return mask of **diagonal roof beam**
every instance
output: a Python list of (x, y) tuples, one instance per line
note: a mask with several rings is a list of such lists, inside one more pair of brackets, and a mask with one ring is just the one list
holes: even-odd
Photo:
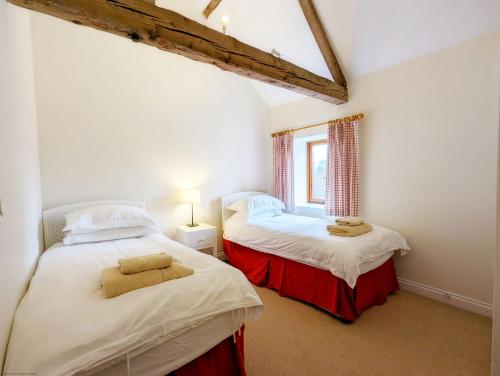
[(313, 0), (299, 0), (300, 5), (311, 30), (330, 72), (333, 77), (335, 82), (344, 87), (346, 87), (347, 83), (339, 63), (336, 57), (331, 44), (329, 41), (323, 26), (320, 20), (317, 12), (312, 1)]
[(206, 20), (207, 19), (208, 19), (212, 12), (215, 10), (222, 0), (210, 0), (206, 7), (202, 12)]
[(8, 0), (14, 4), (29, 9), (51, 15), (77, 24), (91, 27), (117, 35), (195, 60), (211, 64), (225, 70), (332, 103), (339, 104), (347, 101), (347, 88), (308, 71), (291, 63), (207, 27), (170, 10), (158, 7), (141, 0)]

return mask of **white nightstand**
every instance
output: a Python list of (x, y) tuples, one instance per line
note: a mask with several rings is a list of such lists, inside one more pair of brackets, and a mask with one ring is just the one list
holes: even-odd
[(200, 223), (199, 226), (193, 227), (185, 226), (187, 225), (178, 226), (176, 232), (176, 240), (181, 243), (189, 247), (204, 253), (217, 257), (217, 231), (216, 227), (205, 223)]

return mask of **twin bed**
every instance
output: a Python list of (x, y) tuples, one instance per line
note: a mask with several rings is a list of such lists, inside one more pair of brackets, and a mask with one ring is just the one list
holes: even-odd
[[(125, 201), (98, 201), (59, 207), (43, 212), (43, 223), (45, 248), (29, 287), (16, 312), (6, 358), (4, 372), (9, 374), (66, 375), (166, 375), (174, 372), (176, 376), (191, 375), (244, 375), (243, 331), (245, 321), (258, 318), (263, 308), (262, 302), (249, 282), (277, 290), (280, 294), (314, 304), (347, 321), (354, 321), (365, 308), (385, 302), (387, 295), (399, 288), (392, 260), (394, 250), (409, 251), (405, 239), (396, 232), (377, 226), (370, 233), (354, 238), (344, 238), (328, 235), (322, 219), (283, 214), (244, 219), (229, 208), (261, 192), (242, 192), (222, 198), (222, 210), (225, 254), (231, 266), (212, 257), (186, 247), (158, 233), (139, 237), (66, 246), (62, 243), (66, 214), (78, 210), (106, 204), (134, 206), (144, 210), (144, 203)], [(109, 299), (104, 298), (100, 283), (101, 270), (116, 265), (118, 259), (150, 254), (164, 251), (195, 271), (192, 276), (140, 289)]]
[[(144, 208), (144, 204), (139, 202), (107, 201), (65, 206), (44, 212), (43, 216), (46, 251), (41, 256), (28, 290), (16, 312), (7, 354), (4, 372), (14, 374), (59, 375), (166, 375), (173, 371), (178, 375), (225, 375), (244, 374), (243, 355), (243, 327), (245, 320), (257, 318), (263, 309), (263, 305), (251, 285), (240, 271), (212, 257), (190, 249), (160, 234), (120, 240), (65, 246), (61, 243), (66, 213), (89, 206), (107, 203), (132, 205)], [(116, 265), (118, 259), (154, 253), (162, 250), (196, 271), (194, 275), (145, 288), (139, 289), (111, 299), (104, 298), (100, 284), (101, 270)]]
[(376, 304), (383, 304), (390, 293), (399, 289), (392, 258), (396, 250), (402, 255), (410, 250), (403, 236), (396, 232), (380, 226), (373, 226), (373, 231), (360, 236), (347, 238), (330, 235), (326, 230), (328, 222), (324, 219), (285, 214), (251, 218), (239, 215), (233, 210), (236, 203), (240, 203), (263, 193), (259, 192), (242, 192), (226, 196), (222, 200), (222, 212), (224, 235), (224, 251), (230, 263), (242, 271), (252, 283), (276, 290), (283, 296), (287, 296), (313, 304), (347, 321), (354, 321), (362, 311)]

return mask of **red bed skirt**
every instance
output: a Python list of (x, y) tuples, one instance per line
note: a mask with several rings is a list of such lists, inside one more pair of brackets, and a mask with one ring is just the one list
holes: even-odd
[(309, 303), (326, 310), (348, 321), (355, 321), (363, 311), (372, 306), (384, 304), (389, 294), (399, 289), (399, 286), (392, 258), (377, 268), (359, 276), (354, 290), (348, 286), (346, 282), (327, 271), (277, 256), (257, 251), (233, 242), (224, 239), (224, 252), (231, 265), (241, 270), (252, 283), (259, 286), (264, 286), (278, 291), (281, 296), (289, 297)]
[(171, 373), (170, 375), (181, 376), (246, 376), (244, 364), (244, 326), (237, 333), (221, 342), (210, 350), (182, 367)]

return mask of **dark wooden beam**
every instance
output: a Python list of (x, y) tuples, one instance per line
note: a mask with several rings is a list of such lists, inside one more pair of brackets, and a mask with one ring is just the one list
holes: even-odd
[(316, 41), (326, 63), (336, 83), (342, 86), (346, 87), (347, 83), (339, 63), (336, 57), (331, 44), (328, 39), (327, 35), (317, 13), (312, 0), (299, 0), (300, 5), (307, 21)]
[(210, 0), (206, 7), (202, 12), (205, 18), (208, 19), (212, 12), (215, 10), (222, 0)]
[(140, 0), (8, 0), (13, 4), (82, 25), (108, 32), (170, 52), (213, 65), (234, 73), (294, 91), (332, 103), (338, 104), (346, 102), (348, 98), (346, 88), (286, 61), (275, 57), (269, 53), (260, 50), (198, 23), (170, 10), (164, 9)]

